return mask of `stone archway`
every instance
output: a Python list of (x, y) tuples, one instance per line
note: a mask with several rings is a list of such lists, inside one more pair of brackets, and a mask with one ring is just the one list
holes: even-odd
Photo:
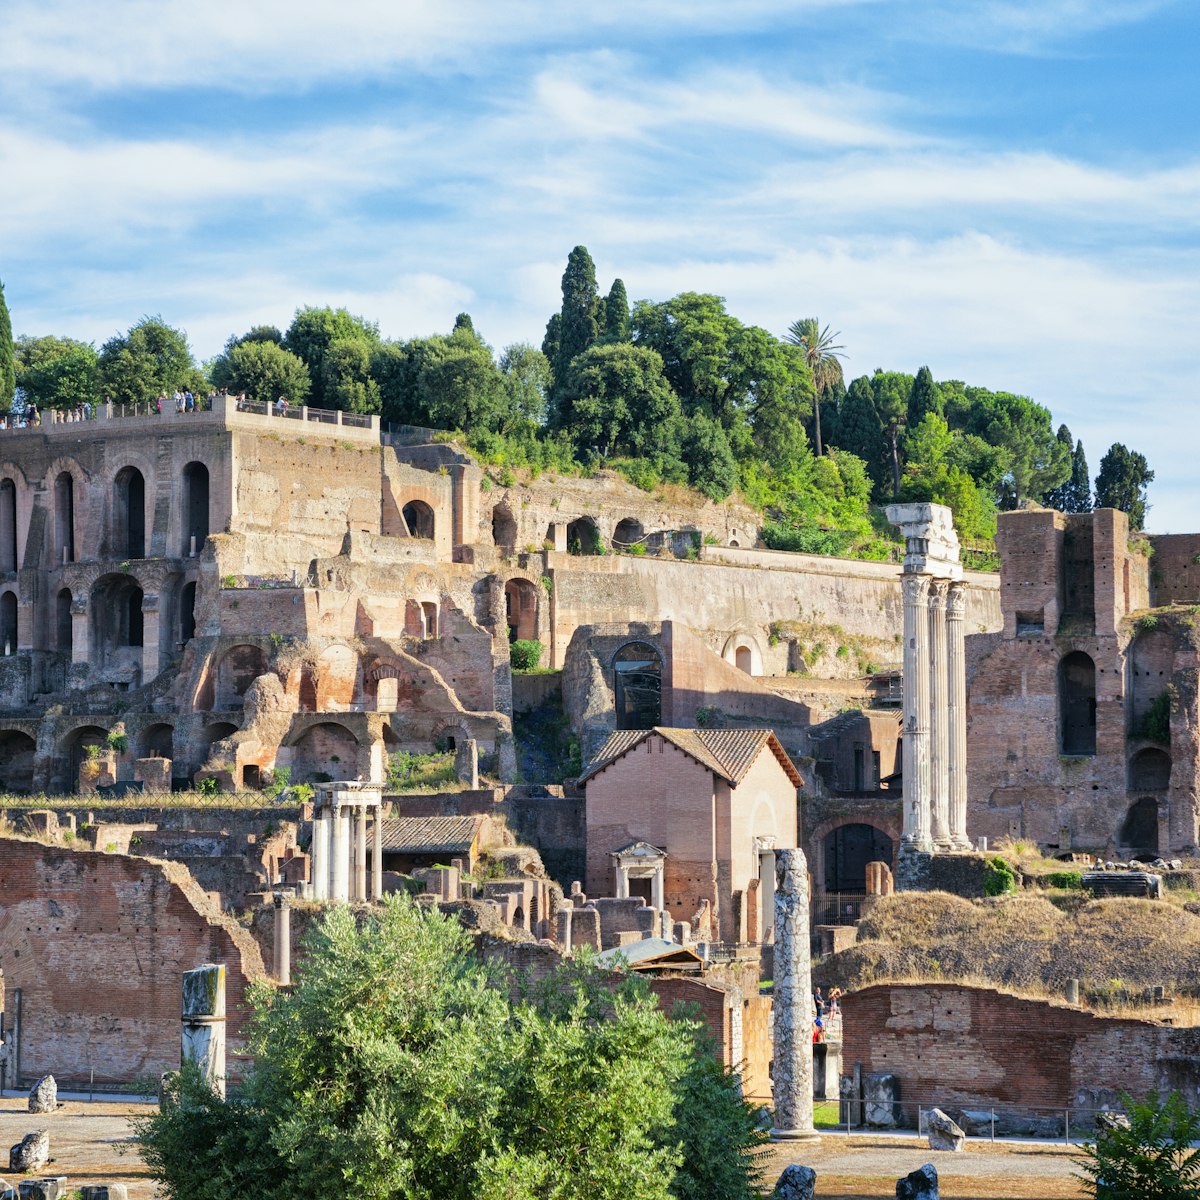
[(435, 515), (431, 506), (423, 501), (413, 500), (404, 505), (402, 511), (403, 520), (411, 537), (423, 539), (433, 539), (435, 534)]
[(310, 725), (292, 743), (292, 782), (324, 782), (334, 779), (356, 777), (359, 745), (356, 737), (349, 729), (339, 723), (330, 721)]
[(521, 578), (514, 578), (507, 581), (504, 586), (506, 617), (510, 643), (517, 640), (533, 640), (537, 638), (538, 624), (538, 600), (537, 587), (531, 581)]
[(34, 759), (36, 754), (36, 741), (28, 734), (19, 730), (0, 730), (0, 792), (19, 794), (30, 794), (33, 790)]

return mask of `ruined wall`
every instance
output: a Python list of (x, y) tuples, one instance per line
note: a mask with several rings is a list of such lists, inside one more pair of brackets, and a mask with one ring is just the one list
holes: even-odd
[(69, 850), (0, 837), (0, 964), (10, 992), (21, 989), (23, 1025), (20, 1070), (25, 1082), (53, 1072), (61, 1086), (86, 1084), (92, 1070), (99, 1085), (128, 1085), (143, 1077), (179, 1067), (181, 973), (209, 961), (226, 963), (230, 1064), (236, 1068), (248, 983), (264, 972), (258, 948), (246, 932), (213, 909), (185, 870), (177, 865), (93, 852)]
[(1154, 606), (1200, 603), (1200, 533), (1171, 535), (1150, 535), (1149, 540), (1154, 549), (1150, 560), (1151, 602)]
[(861, 1063), (864, 1072), (890, 1072), (899, 1076), (905, 1123), (916, 1124), (917, 1106), (1042, 1109), (1091, 1108), (1102, 1097), (1112, 1104), (1121, 1091), (1140, 1098), (1150, 1090), (1181, 1090), (1190, 1105), (1200, 1100), (1200, 1029), (1166, 1027), (1145, 1021), (1102, 1017), (1055, 1003), (1019, 999), (990, 989), (953, 985), (883, 984), (849, 994), (843, 998), (844, 1069)]

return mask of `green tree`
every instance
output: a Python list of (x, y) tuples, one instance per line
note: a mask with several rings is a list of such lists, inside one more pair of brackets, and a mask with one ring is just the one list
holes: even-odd
[(412, 344), (385, 340), (373, 347), (370, 355), (369, 372), (379, 391), (381, 411), (384, 422), (391, 424), (421, 424), (422, 418), (417, 411), (416, 382), (420, 358), (412, 350)]
[(34, 404), (40, 409), (69, 409), (84, 404), (95, 404), (99, 398), (98, 354), (92, 345), (65, 338), (52, 336), (36, 337), (22, 336), (16, 344), (16, 379), (20, 397), (24, 405)]
[(715, 502), (722, 500), (732, 492), (738, 481), (737, 464), (722, 426), (700, 410), (687, 419), (681, 443), (681, 457), (688, 470), (688, 483)]
[(1101, 460), (1099, 472), (1095, 481), (1095, 508), (1118, 508), (1128, 514), (1130, 527), (1135, 530), (1143, 530), (1147, 508), (1147, 488), (1155, 476), (1142, 454), (1128, 450), (1123, 444), (1115, 443)]
[(516, 343), (505, 348), (501, 355), (499, 369), (503, 378), (504, 402), (498, 424), (501, 432), (510, 434), (522, 429), (532, 431), (544, 426), (547, 415), (547, 404), (552, 375), (550, 364), (545, 355), (527, 343)]
[[(334, 401), (340, 399), (344, 408), (351, 402), (368, 403), (365, 380), (359, 371), (361, 357), (342, 349), (330, 369), (325, 368), (325, 358), (335, 343), (348, 341), (359, 342), (366, 346), (369, 354), (379, 343), (378, 325), (341, 308), (305, 306), (297, 310), (283, 340), (283, 347), (303, 360), (308, 367), (313, 386), (311, 402), (316, 407), (339, 407)], [(344, 378), (341, 369), (347, 369), (350, 374)]]
[(312, 388), (308, 367), (298, 356), (286, 350), (275, 340), (241, 339), (213, 363), (212, 376), (214, 384), (236, 393), (245, 393), (249, 399), (270, 404), (283, 395), (292, 405), (304, 405)]
[(322, 400), (327, 407), (347, 412), (376, 414), (381, 411), (379, 386), (371, 374), (372, 354), (376, 346), (361, 337), (337, 337), (329, 344), (322, 355), (320, 368)]
[(928, 413), (934, 413), (940, 416), (944, 414), (944, 404), (937, 386), (928, 367), (922, 366), (914, 379), (908, 402), (907, 424), (909, 428), (916, 427)]
[(101, 388), (106, 396), (119, 403), (131, 404), (152, 402), (162, 393), (179, 389), (202, 390), (204, 381), (192, 356), (185, 333), (166, 324), (160, 316), (146, 316), (123, 335), (116, 335), (105, 342), (99, 353), (98, 364)]
[(552, 361), (556, 388), (561, 387), (568, 377), (573, 360), (591, 346), (598, 338), (600, 331), (598, 316), (600, 305), (594, 264), (585, 246), (579, 245), (571, 251), (562, 280), (562, 302), (556, 353)]
[(631, 313), (624, 281), (617, 277), (604, 300), (605, 319), (604, 324), (604, 339), (609, 342), (629, 341), (631, 337)]
[(460, 429), (469, 433), (481, 430), (494, 430), (499, 426), (505, 403), (505, 384), (488, 345), (471, 329), (457, 327), (448, 337), (434, 336), (413, 347), (419, 363), (416, 380), (417, 407), (425, 416), (420, 423), (443, 429)]
[(1123, 1098), (1129, 1124), (1098, 1129), (1096, 1136), (1082, 1146), (1083, 1159), (1078, 1177), (1093, 1188), (1096, 1200), (1200, 1200), (1200, 1150), (1193, 1145), (1200, 1139), (1200, 1115), (1190, 1110), (1183, 1097), (1177, 1091), (1164, 1098), (1151, 1091), (1143, 1103)]
[(795, 321), (789, 328), (786, 340), (802, 348), (815, 390), (813, 406), (814, 426), (814, 442), (817, 456), (823, 455), (821, 423), (821, 405), (836, 384), (842, 382), (841, 351), (845, 348), (834, 341), (841, 333), (830, 333), (828, 324), (821, 330), (818, 319), (809, 318)]
[(885, 372), (878, 368), (871, 380), (872, 391), (876, 410), (887, 445), (892, 479), (892, 494), (897, 497), (900, 492), (902, 467), (901, 436), (907, 421), (909, 399), (914, 381), (913, 377), (899, 372)]
[(875, 406), (871, 377), (863, 376), (852, 382), (839, 408), (835, 445), (853, 454), (865, 463), (880, 497), (888, 491), (890, 469), (887, 444), (882, 423)]
[(3, 282), (0, 280), (0, 412), (7, 412), (11, 411), (15, 396), (16, 382), (15, 353), (10, 315), (5, 298)]
[(1074, 513), (1091, 511), (1092, 506), (1090, 477), (1082, 443), (1075, 443), (1068, 427), (1064, 424), (1058, 428), (1056, 438), (1070, 456), (1071, 472), (1065, 481), (1045, 494), (1045, 504), (1065, 513)]
[(443, 1200), (697, 1200), (709, 1196), (751, 1200), (757, 1181), (754, 1114), (704, 1052), (704, 1035), (694, 1019), (666, 1020), (642, 979), (603, 977), (585, 963), (571, 962), (513, 1000), (513, 982), (472, 954), (471, 938), (452, 919), (396, 897), (360, 924), (347, 908), (333, 908), (310, 935), (290, 993), (257, 986), (249, 1038), (254, 1066), (240, 1094), (223, 1099), (201, 1085), (194, 1070), (182, 1072), (158, 1111), (136, 1123), (144, 1160), (172, 1200), (282, 1200), (299, 1192), (312, 1196), (352, 1193), (369, 1200), (406, 1196)]

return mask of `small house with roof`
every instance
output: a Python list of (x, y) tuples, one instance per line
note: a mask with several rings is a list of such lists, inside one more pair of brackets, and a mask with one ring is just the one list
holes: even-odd
[(799, 772), (772, 731), (764, 729), (692, 729), (658, 727), (614, 732), (580, 779), (585, 788), (587, 893), (598, 896), (641, 895), (648, 905), (668, 911), (674, 921), (689, 921), (699, 939), (742, 943), (772, 940), (774, 896), (774, 850), (796, 847)]

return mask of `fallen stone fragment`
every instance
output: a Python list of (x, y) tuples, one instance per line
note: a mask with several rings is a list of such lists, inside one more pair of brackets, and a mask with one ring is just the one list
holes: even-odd
[(28, 1174), (39, 1170), (49, 1161), (50, 1143), (48, 1131), (44, 1129), (30, 1132), (18, 1143), (11, 1147), (10, 1154), (9, 1169)]
[(128, 1200), (127, 1184), (114, 1183), (113, 1184), (89, 1185), (81, 1188), (81, 1200)]
[(28, 1102), (28, 1110), (32, 1113), (42, 1114), (54, 1112), (58, 1107), (56, 1082), (53, 1075), (46, 1075), (39, 1080), (30, 1091)]
[(58, 1176), (22, 1181), (19, 1186), (19, 1200), (60, 1200), (68, 1195), (66, 1176)]
[(812, 1168), (798, 1164), (789, 1164), (781, 1174), (772, 1195), (772, 1200), (813, 1200), (816, 1181), (816, 1172)]
[(937, 1172), (933, 1164), (929, 1163), (914, 1171), (896, 1182), (896, 1200), (939, 1200)]
[(927, 1130), (930, 1149), (939, 1151), (960, 1152), (965, 1151), (965, 1133), (948, 1115), (938, 1108), (933, 1108), (927, 1116)]

